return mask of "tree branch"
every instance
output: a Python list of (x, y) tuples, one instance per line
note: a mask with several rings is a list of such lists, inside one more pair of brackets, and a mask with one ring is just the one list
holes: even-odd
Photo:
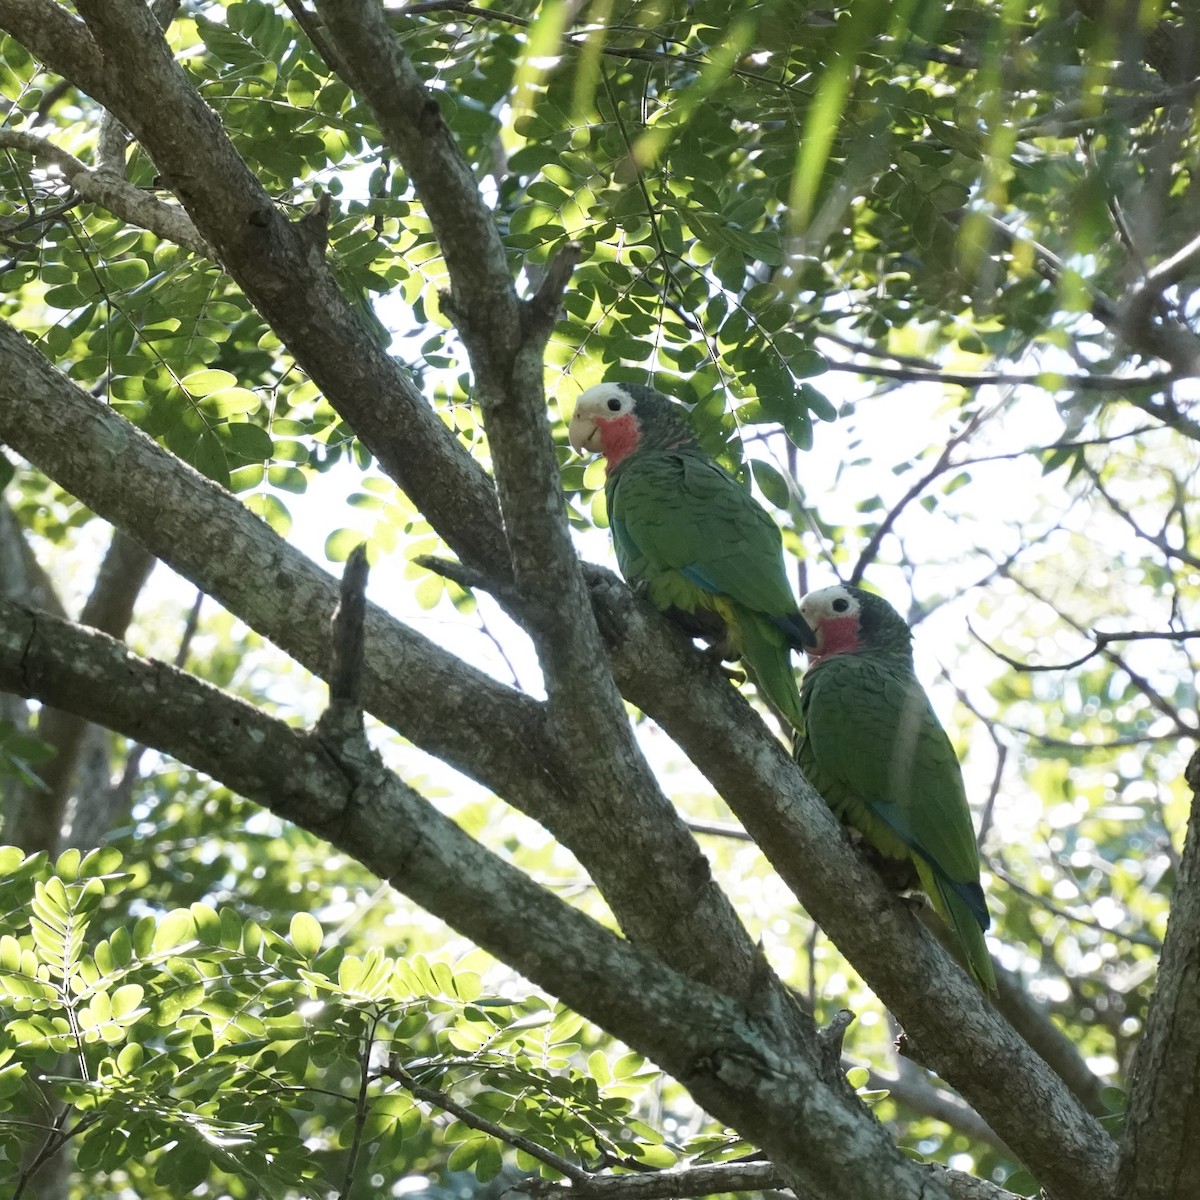
[(927, 486), (942, 474), (954, 468), (951, 459), (956, 448), (970, 440), (983, 422), (998, 410), (994, 407), (974, 414), (962, 429), (950, 438), (931, 468), (913, 484), (889, 511), (873, 533), (867, 545), (860, 554), (847, 582), (852, 585), (859, 585), (866, 570), (874, 560), (884, 539), (894, 526), (905, 508), (923, 492)]
[(0, 23), (52, 69), (92, 95), (127, 126), (152, 157), (164, 182), (176, 195), (225, 268), (344, 419), (461, 558), (503, 575), (510, 569), (491, 483), (421, 396), (404, 368), (386, 353), (341, 294), (329, 270), (300, 225), (286, 220), (231, 144), (216, 117), (177, 64), (150, 10), (135, 0), (85, 0), (77, 6), (88, 22), (87, 28), (49, 0), (0, 0)]
[(12, 508), (0, 496), (0, 595), (47, 611), (55, 615), (65, 617), (66, 613), (53, 582), (38, 561)]
[[(363, 778), (332, 759), (319, 741), (172, 667), (140, 659), (106, 636), (0, 600), (0, 687), (56, 705), (68, 704), (200, 769), (347, 852), (476, 943), (661, 1065), (691, 1091), (698, 1103), (767, 1151), (792, 1187), (829, 1200), (892, 1200), (899, 1194), (942, 1200), (949, 1194), (897, 1149), (844, 1084), (830, 1086), (792, 1046), (779, 1042), (776, 1022), (763, 1022), (736, 1001), (674, 971), (557, 898), (477, 843), (408, 786), (379, 767)], [(853, 1147), (858, 1170), (845, 1172), (847, 1147)]]
[[(108, 765), (108, 731), (93, 725), (92, 730), (99, 735), (100, 746), (96, 747), (97, 762), (90, 768), (86, 762), (83, 768), (80, 795), (71, 818), (68, 844), (86, 852), (101, 845), (104, 838), (131, 810), (133, 793), (139, 777), (141, 763), (148, 748), (143, 742), (130, 745), (118, 779), (112, 781)], [(199, 623), (199, 618), (205, 595), (199, 590), (188, 613), (173, 662), (174, 666), (181, 669), (185, 666)], [(95, 783), (88, 788), (86, 780), (89, 774)], [(84, 756), (89, 754), (85, 745)]]
[(685, 1200), (730, 1192), (754, 1192), (785, 1187), (787, 1183), (775, 1164), (763, 1161), (710, 1164), (636, 1174), (606, 1175), (585, 1173), (568, 1184), (542, 1179), (530, 1179), (514, 1189), (536, 1198), (553, 1197), (557, 1200)]
[(1053, 1070), (1012, 1029), (865, 860), (855, 852), (825, 804), (800, 775), (793, 761), (733, 688), (710, 686), (719, 673), (679, 639), (661, 646), (652, 661), (627, 662), (647, 644), (642, 625), (663, 620), (639, 604), (604, 571), (593, 567), (588, 572), (617, 675), (630, 701), (653, 716), (716, 788), (789, 888), (897, 1018), (919, 1050), (920, 1061), (950, 1083), (1028, 1165), (1051, 1196), (1092, 1200), (1110, 1194), (1116, 1146)]
[(103, 85), (103, 65), (100, 53), (84, 23), (54, 0), (0, 0), (0, 25), (45, 64), (72, 85), (96, 98)]
[(347, 558), (339, 593), (339, 603), (332, 616), (331, 661), (329, 680), (331, 700), (357, 708), (361, 705), (363, 663), (364, 626), (366, 607), (365, 592), (369, 568), (366, 546), (360, 542)]
[(199, 233), (184, 210), (160, 201), (109, 170), (93, 170), (73, 155), (40, 136), (16, 130), (0, 129), (0, 146), (29, 153), (38, 161), (58, 167), (66, 184), (76, 191), (83, 200), (96, 205), (134, 226), (145, 229), (198, 255), (215, 261), (215, 252)]
[[(534, 1178), (512, 1188), (541, 1200), (548, 1197), (558, 1200), (684, 1200), (733, 1192), (766, 1193), (783, 1187), (787, 1184), (781, 1172), (770, 1162), (751, 1161), (711, 1164), (639, 1174), (593, 1175), (582, 1181), (565, 1184)], [(956, 1200), (1016, 1200), (1013, 1194), (988, 1182), (937, 1164), (927, 1164), (923, 1169)]]
[(1031, 664), (1012, 658), (990, 644), (973, 628), (968, 619), (967, 624), (969, 633), (994, 656), (1016, 670), (1025, 673), (1068, 671), (1082, 665), (1097, 655), (1104, 653), (1109, 645), (1130, 641), (1147, 640), (1159, 640), (1182, 642), (1200, 638), (1200, 631), (1185, 630), (1104, 632), (1092, 631), (1093, 647), (1085, 653), (1064, 663), (1046, 664)]
[(826, 359), (830, 370), (911, 382), (927, 382), (967, 388), (1032, 386), (1055, 392), (1067, 391), (1127, 393), (1138, 388), (1164, 389), (1180, 377), (1178, 373), (1169, 371), (1137, 376), (1064, 374), (1053, 370), (1027, 373), (1015, 372), (956, 372), (912, 366), (893, 365), (859, 360)]
[[(76, 773), (88, 723), (73, 712), (50, 707), (41, 709), (36, 728), (38, 738), (53, 748), (56, 754), (39, 769), (44, 790), (27, 785), (19, 790), (11, 810), (6, 815), (5, 838), (29, 853), (44, 851), (53, 856), (59, 848), (66, 813), (76, 781)], [(120, 531), (115, 530), (79, 621), (121, 639), (132, 618), (134, 605), (155, 564), (155, 558)]]
[(1137, 537), (1153, 546), (1166, 556), (1193, 568), (1200, 569), (1200, 556), (1189, 552), (1186, 546), (1178, 547), (1172, 546), (1165, 536), (1165, 526), (1163, 533), (1153, 534), (1143, 529), (1125, 507), (1117, 501), (1105, 485), (1100, 473), (1086, 463), (1084, 469), (1097, 492), (1104, 500), (1113, 512), (1127, 524)]
[(1117, 1179), (1118, 1194), (1129, 1200), (1186, 1200), (1194, 1194), (1200, 1169), (1200, 1069), (1200, 749), (1192, 754), (1184, 776), (1193, 794), (1191, 815), (1180, 868), (1171, 899), (1171, 908), (1156, 986), (1130, 1077), (1130, 1096)]
[[(743, 927), (691, 835), (659, 787), (636, 742), (602, 649), (568, 527), (559, 468), (551, 440), (543, 389), (543, 345), (579, 251), (569, 246), (555, 260), (533, 302), (519, 301), (495, 221), (437, 105), (389, 28), (382, 6), (373, 0), (316, 0), (325, 29), (423, 201), (452, 280), (448, 307), (470, 356), (476, 398), (482, 409), (521, 615), (536, 647), (547, 690), (547, 721), (557, 752), (555, 767), (563, 793), (574, 798), (573, 837), (564, 839), (588, 869), (629, 937), (655, 945), (669, 964), (750, 1003), (763, 1003), (794, 1016), (788, 995)], [(657, 874), (666, 861), (689, 884), (660, 891), (657, 911), (647, 906), (643, 879), (631, 862)], [(611, 830), (615, 821), (622, 829), (625, 859), (612, 855)]]
[(460, 331), (472, 360), (476, 399), (485, 408), (502, 402), (512, 383), (513, 360), (522, 343), (521, 313), (506, 255), (491, 210), (485, 205), (472, 172), (441, 114), (438, 98), (428, 91), (388, 25), (382, 5), (372, 0), (315, 0), (328, 37), (351, 75), (349, 82), (363, 95), (375, 116), (384, 139), (404, 166), (430, 219), (450, 275), (452, 293), (442, 304)]

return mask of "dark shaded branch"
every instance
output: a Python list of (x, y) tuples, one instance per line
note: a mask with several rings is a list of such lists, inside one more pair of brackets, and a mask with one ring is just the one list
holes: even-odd
[[(512, 1189), (539, 1199), (549, 1197), (560, 1200), (685, 1200), (733, 1192), (770, 1193), (787, 1186), (783, 1174), (770, 1162), (729, 1162), (645, 1173), (609, 1176), (594, 1175), (583, 1181), (564, 1184), (534, 1178)], [(923, 1169), (928, 1172), (934, 1185), (940, 1185), (956, 1200), (1016, 1200), (1013, 1194), (988, 1182), (936, 1164), (926, 1164)], [(801, 1195), (798, 1200), (809, 1200), (808, 1195)]]
[(357, 707), (361, 704), (363, 660), (364, 628), (366, 605), (365, 595), (369, 568), (366, 545), (361, 543), (351, 553), (346, 561), (339, 593), (339, 603), (332, 616), (331, 647), (332, 654), (329, 682), (331, 700)]
[(66, 613), (53, 582), (38, 561), (12, 508), (0, 496), (0, 595), (65, 618)]
[[(94, 725), (90, 728), (98, 737), (91, 740), (98, 760), (91, 769), (86, 761), (81, 765), (81, 786), (70, 824), (67, 843), (85, 852), (101, 845), (108, 833), (127, 817), (132, 807), (134, 790), (139, 778), (141, 764), (148, 747), (142, 742), (130, 746), (118, 778), (113, 782), (108, 769), (108, 731)], [(188, 612), (172, 664), (181, 669), (185, 666), (199, 623), (200, 612), (206, 596), (199, 590)], [(97, 781), (95, 786), (88, 787), (85, 781), (89, 774)], [(85, 744), (85, 759), (89, 752)]]
[(587, 1175), (568, 1184), (541, 1179), (532, 1179), (522, 1183), (514, 1189), (533, 1197), (554, 1197), (558, 1200), (685, 1200), (724, 1193), (783, 1188), (787, 1185), (783, 1175), (771, 1162), (754, 1161), (723, 1163), (636, 1174), (608, 1175)]
[[(39, 773), (46, 790), (26, 786), (19, 792), (5, 826), (5, 838), (30, 853), (41, 850), (54, 855), (59, 847), (65, 818), (88, 725), (76, 713), (47, 706), (41, 710), (36, 729), (37, 736), (55, 750), (54, 757), (41, 766)], [(134, 604), (156, 562), (153, 556), (119, 530), (115, 531), (79, 621), (121, 639), (132, 618)]]
[(1157, 981), (1130, 1078), (1129, 1102), (1118, 1171), (1118, 1191), (1124, 1200), (1188, 1200), (1194, 1193), (1200, 1174), (1200, 1092), (1200, 751), (1193, 752), (1184, 776), (1193, 794), (1192, 809), (1180, 869), (1172, 894), (1171, 908)]

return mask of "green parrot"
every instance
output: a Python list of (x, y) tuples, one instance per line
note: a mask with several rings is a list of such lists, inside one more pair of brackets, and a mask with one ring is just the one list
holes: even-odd
[(807, 594), (799, 611), (816, 636), (800, 691), (805, 733), (796, 743), (796, 758), (805, 775), (841, 820), (860, 831), (868, 843), (887, 858), (910, 860), (935, 909), (954, 930), (972, 974), (986, 992), (995, 993), (997, 983), (983, 934), (991, 922), (979, 878), (980, 866), (975, 836), (957, 756), (914, 672), (910, 629), (902, 617), (881, 597), (849, 585), (837, 585)]
[(606, 497), (610, 527), (619, 566), (627, 581), (644, 591), (652, 603), (691, 634), (720, 644), (723, 657), (742, 657), (760, 690), (794, 727), (800, 728), (800, 700), (789, 652), (812, 644), (812, 633), (801, 617), (785, 575), (780, 530), (749, 492), (700, 448), (681, 407), (653, 389), (640, 385), (607, 383), (588, 388), (579, 398), (569, 428), (570, 443), (577, 452), (603, 453), (607, 461)]

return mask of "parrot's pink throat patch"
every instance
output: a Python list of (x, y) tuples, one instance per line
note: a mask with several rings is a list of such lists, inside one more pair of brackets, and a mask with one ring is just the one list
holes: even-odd
[(861, 649), (857, 615), (849, 614), (841, 617), (826, 617), (822, 619), (816, 632), (819, 642), (818, 647), (809, 649), (807, 654), (811, 664), (841, 653), (851, 653)]
[(596, 418), (595, 422), (600, 432), (601, 448), (607, 462), (606, 471), (611, 472), (622, 461), (637, 449), (640, 438), (640, 424), (633, 413), (626, 413), (614, 418)]

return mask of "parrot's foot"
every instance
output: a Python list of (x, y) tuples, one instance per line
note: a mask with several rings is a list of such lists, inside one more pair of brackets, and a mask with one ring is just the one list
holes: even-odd
[(700, 651), (703, 658), (719, 663), (738, 658), (736, 653), (726, 642), (723, 641), (704, 646)]
[(850, 827), (847, 832), (852, 843), (858, 850), (860, 854), (874, 869), (880, 876), (888, 889), (896, 893), (906, 893), (920, 888), (920, 882), (914, 862), (910, 858), (899, 859), (886, 855), (873, 846), (859, 830)]

